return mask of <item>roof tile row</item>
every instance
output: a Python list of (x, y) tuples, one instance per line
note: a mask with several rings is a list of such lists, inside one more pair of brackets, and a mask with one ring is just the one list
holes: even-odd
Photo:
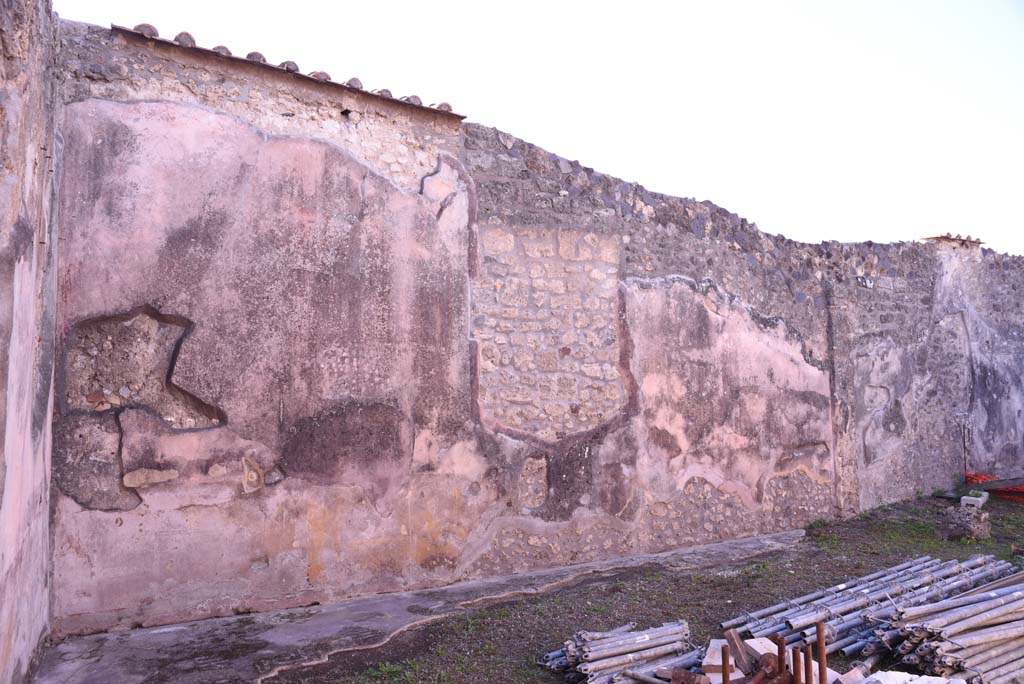
[[(172, 42), (180, 47), (211, 52), (234, 59), (242, 59), (232, 55), (231, 51), (222, 44), (209, 49), (198, 47), (193, 36), (187, 32), (179, 32), (172, 41), (161, 39), (155, 26), (144, 23), (136, 25), (133, 29), (112, 25), (113, 30), (163, 42)], [(460, 114), (454, 114), (451, 105), (444, 102), (426, 107), (418, 96), (410, 95), (396, 99), (388, 89), (381, 89), (370, 91), (365, 90), (359, 78), (352, 78), (342, 83), (335, 84), (349, 90), (355, 90), (376, 97), (402, 103), (419, 108), (442, 112), (463, 118)], [(246, 54), (245, 60), (288, 72), (304, 78), (309, 78), (323, 82), (334, 82), (326, 71), (314, 71), (304, 75), (300, 72), (297, 64), (292, 61), (285, 61), (275, 67), (269, 64), (262, 53), (255, 51)]]

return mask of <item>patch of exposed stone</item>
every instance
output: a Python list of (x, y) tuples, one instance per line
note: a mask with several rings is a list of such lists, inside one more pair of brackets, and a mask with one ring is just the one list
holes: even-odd
[(619, 367), (618, 277), (619, 243), (614, 237), (568, 231), (555, 232), (537, 229), (513, 232), (494, 228), (483, 228), (480, 237), (480, 274), (473, 286), (474, 337), (478, 340), (479, 406), (484, 423), (553, 441), (603, 425), (625, 406), (627, 395)]
[(106, 411), (129, 407), (146, 406), (157, 412), (169, 425), (180, 429), (212, 427), (221, 423), (223, 419), (219, 411), (174, 386), (171, 379), (175, 354), (190, 325), (188, 321), (162, 316), (154, 310), (144, 308), (127, 314), (82, 322), (74, 326), (68, 336), (65, 353), (63, 398), (66, 411)]
[[(145, 419), (156, 423), (156, 432), (217, 427), (224, 421), (224, 414), (171, 383), (175, 355), (191, 323), (179, 317), (168, 317), (145, 305), (131, 312), (84, 321), (72, 327), (66, 341), (62, 396), (64, 407), (55, 424), (53, 456), (55, 485), (83, 507), (96, 510), (132, 510), (142, 502), (137, 490), (178, 479), (178, 469), (159, 466), (150, 455), (140, 466), (137, 446), (125, 448), (124, 424), (135, 425), (141, 408), (156, 414)], [(256, 465), (253, 473), (243, 476), (244, 486), (256, 489), (263, 486), (264, 470)]]

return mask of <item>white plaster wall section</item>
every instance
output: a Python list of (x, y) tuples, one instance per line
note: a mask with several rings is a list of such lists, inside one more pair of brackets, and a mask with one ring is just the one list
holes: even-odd
[(905, 351), (897, 349), (889, 338), (876, 337), (860, 344), (854, 362), (856, 385), (859, 395), (854, 420), (859, 432), (861, 507), (868, 508), (890, 502), (897, 491), (908, 482), (913, 481), (913, 459), (906, 451), (906, 445), (902, 437), (903, 429), (897, 431), (893, 421), (894, 414), (902, 415), (902, 402), (906, 401), (910, 387), (910, 368), (906, 367)]

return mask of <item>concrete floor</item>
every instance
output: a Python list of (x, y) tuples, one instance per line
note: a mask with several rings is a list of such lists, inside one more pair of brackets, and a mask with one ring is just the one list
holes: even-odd
[(379, 646), (401, 631), (417, 625), (455, 615), (485, 603), (556, 590), (585, 577), (652, 563), (675, 571), (688, 572), (729, 565), (789, 548), (803, 537), (803, 530), (794, 531), (681, 549), (670, 552), (559, 568), (532, 573), (458, 583), (442, 588), (365, 597), (330, 605), (205, 620), (180, 624), (70, 638), (45, 650), (33, 680), (34, 684), (214, 684), (264, 682), (281, 671), (325, 661), (330, 654)]

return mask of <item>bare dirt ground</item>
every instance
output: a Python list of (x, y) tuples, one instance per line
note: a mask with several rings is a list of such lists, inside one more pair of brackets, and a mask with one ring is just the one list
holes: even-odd
[(922, 555), (951, 559), (986, 553), (1009, 559), (1022, 559), (1012, 549), (1024, 545), (1024, 504), (992, 499), (986, 506), (993, 523), (992, 539), (966, 542), (943, 539), (939, 531), (943, 512), (951, 502), (931, 498), (878, 509), (846, 521), (811, 524), (805, 540), (787, 551), (738, 567), (726, 567), (699, 574), (686, 574), (651, 565), (590, 578), (548, 594), (497, 604), (404, 632), (380, 648), (335, 655), (325, 664), (292, 671), (273, 680), (274, 684), (462, 684), (561, 683), (561, 677), (534, 664), (540, 654), (560, 647), (563, 640), (579, 629), (603, 630), (634, 620), (640, 629), (681, 618), (689, 621), (695, 642), (702, 643), (719, 633), (718, 623), (746, 611), (752, 610)]

